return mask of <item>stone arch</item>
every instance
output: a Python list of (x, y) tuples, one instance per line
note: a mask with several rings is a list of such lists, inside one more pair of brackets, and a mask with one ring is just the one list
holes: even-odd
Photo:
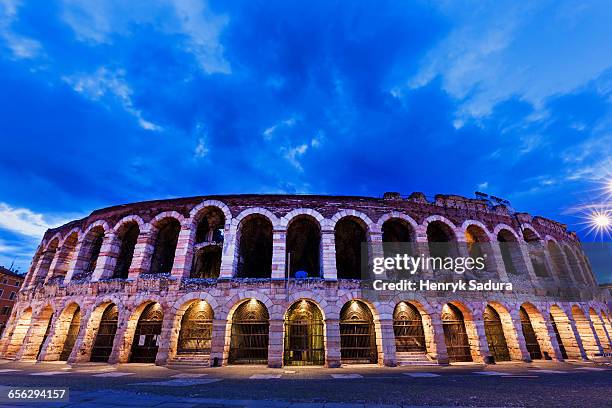
[(563, 358), (580, 359), (583, 357), (576, 337), (574, 333), (569, 319), (567, 313), (559, 306), (553, 303), (549, 310), (549, 318), (555, 334)]
[(575, 304), (571, 306), (571, 314), (576, 326), (577, 331), (583, 346), (585, 353), (589, 356), (602, 352), (599, 339), (598, 339), (591, 326), (592, 323), (588, 316), (579, 305)]
[(523, 240), (525, 241), (531, 264), (535, 275), (540, 278), (549, 278), (550, 274), (548, 270), (546, 262), (545, 249), (539, 233), (531, 226), (527, 224), (522, 227)]
[(577, 254), (578, 248), (570, 246), (569, 244), (563, 245), (563, 249), (571, 271), (575, 281), (584, 284), (588, 284), (588, 281), (585, 275)]
[(354, 210), (345, 210), (347, 209), (339, 211), (333, 215), (330, 221), (330, 229), (335, 230), (337, 223), (341, 220), (346, 217), (353, 217), (359, 220), (359, 222), (366, 231), (366, 232), (370, 232), (374, 229), (375, 225), (369, 217), (365, 214), (361, 212)]
[(161, 302), (152, 299), (148, 299), (140, 303), (133, 311), (127, 323), (123, 344), (124, 352), (129, 351), (128, 362), (137, 362), (154, 363), (156, 358), (159, 347), (157, 340), (161, 334), (162, 328), (163, 316), (167, 312)]
[(177, 251), (179, 236), (181, 229), (185, 219), (182, 215), (175, 211), (167, 211), (159, 214), (150, 222), (150, 227), (149, 231), (151, 244), (153, 248), (148, 274), (169, 274), (173, 267)]
[(326, 358), (326, 324), (322, 309), (316, 302), (310, 299), (302, 298), (291, 303), (285, 312), (284, 319), (283, 365), (324, 365)]
[(299, 208), (292, 210), (279, 219), (279, 226), (284, 229), (288, 227), (294, 219), (300, 216), (308, 216), (313, 218), (317, 222), (320, 229), (322, 230), (328, 227), (327, 224), (326, 219), (316, 210), (308, 208)]
[(171, 359), (180, 354), (185, 355), (191, 355), (195, 357), (199, 360), (204, 360), (210, 357), (212, 343), (213, 325), (213, 321), (215, 317), (213, 305), (198, 294), (194, 293), (185, 300), (185, 296), (174, 304), (182, 302), (179, 307), (172, 307), (177, 311), (174, 313), (172, 329), (170, 336), (170, 353), (169, 358)]
[[(495, 274), (497, 268), (495, 260), (495, 255), (491, 243), (493, 240), (491, 234), (483, 223), (475, 220), (466, 220), (461, 227), (462, 234), (464, 235), (468, 253), (471, 258), (485, 258), (485, 270), (476, 273), (481, 276), (484, 273), (491, 275)], [(470, 271), (466, 271), (467, 276), (473, 276), (476, 274)]]
[(386, 257), (407, 253), (413, 255), (418, 252), (417, 245), (417, 226), (416, 222), (406, 215), (398, 212), (384, 214), (379, 220), (376, 228), (382, 232), (383, 252)]
[(478, 344), (479, 338), (474, 323), (471, 311), (462, 302), (456, 301), (451, 301), (443, 305), (441, 315), (442, 324), (449, 362), (456, 362), (477, 361), (482, 360)]
[[(396, 352), (396, 357), (399, 363), (402, 359), (403, 353), (420, 352), (424, 353), (429, 352), (427, 338), (425, 331), (423, 314), (418, 306), (414, 302), (408, 301), (401, 301), (395, 304), (393, 315), (393, 323)], [(430, 326), (432, 320), (429, 318)]]
[(340, 312), (340, 341), (341, 361), (343, 364), (362, 363), (369, 363), (374, 364), (378, 363), (378, 351), (374, 319), (374, 315), (369, 305), (363, 301), (358, 299), (354, 299), (344, 304)]
[[(288, 221), (286, 237), (286, 262), (290, 277), (320, 277), (322, 270), (322, 233), (320, 220), (308, 214), (295, 215)], [(306, 276), (303, 276), (305, 271)]]
[(52, 304), (47, 304), (33, 317), (31, 326), (22, 351), (21, 359), (26, 360), (36, 360), (41, 353), (43, 347), (50, 332), (54, 311)]
[(198, 210), (191, 219), (191, 229), (194, 234), (194, 241), (196, 245), (209, 242), (214, 243), (223, 243), (224, 235), (226, 226), (231, 222), (231, 217), (228, 221), (227, 216), (223, 209), (217, 206), (206, 206)]
[(28, 307), (21, 312), (16, 320), (16, 323), (12, 331), (8, 336), (8, 344), (3, 357), (11, 359), (15, 357), (22, 346), (29, 329), (32, 322), (32, 313), (33, 315), (32, 307)]
[(382, 227), (384, 223), (392, 219), (398, 219), (403, 221), (409, 224), (414, 234), (415, 234), (419, 227), (418, 223), (414, 219), (408, 215), (402, 212), (396, 211), (392, 211), (382, 215), (377, 221), (375, 229), (378, 231), (382, 231)]
[(612, 348), (612, 341), (610, 338), (609, 333), (605, 325), (604, 318), (598, 314), (594, 307), (589, 307), (589, 316), (593, 324), (593, 327), (601, 345), (604, 350), (608, 350)]
[(508, 275), (527, 275), (528, 273), (525, 266), (521, 248), (520, 245), (520, 239), (514, 230), (505, 224), (500, 224), (495, 229), (494, 235), (495, 234), (500, 251), (504, 267)]
[(335, 244), (337, 277), (340, 279), (361, 279), (362, 244), (369, 241), (369, 224), (360, 217), (353, 215), (346, 215), (333, 221), (334, 229), (334, 240)]
[(114, 229), (113, 255), (117, 258), (112, 273), (112, 278), (124, 279), (128, 278), (130, 269), (134, 258), (134, 254), (138, 239), (146, 227), (143, 221), (137, 216), (128, 216), (118, 222)]
[(76, 302), (72, 300), (61, 311), (55, 322), (53, 330), (53, 336), (48, 346), (43, 359), (46, 361), (57, 361), (55, 360), (67, 361), (76, 342), (79, 332), (82, 313), (80, 305)]
[(200, 213), (202, 211), (209, 207), (215, 207), (219, 209), (224, 215), (226, 225), (231, 224), (232, 220), (232, 216), (231, 212), (229, 208), (226, 204), (221, 201), (217, 200), (205, 200), (191, 209), (190, 214), (190, 219), (195, 222), (197, 220)]
[(525, 339), (527, 350), (532, 360), (543, 359), (547, 355), (557, 357), (558, 360), (563, 360), (562, 356), (558, 355), (552, 345), (544, 314), (535, 306), (531, 303), (526, 302), (521, 305), (519, 309), (519, 316), (521, 320), (522, 331)]
[(280, 222), (279, 218), (277, 216), (267, 209), (262, 207), (252, 207), (244, 210), (235, 217), (232, 221), (232, 226), (237, 228), (242, 221), (246, 218), (252, 215), (259, 215), (263, 217), (267, 218), (274, 228), (278, 227)]
[(555, 273), (558, 277), (561, 282), (569, 283), (570, 279), (569, 273), (564, 255), (557, 240), (549, 236), (548, 235), (545, 239), (547, 249), (549, 253), (552, 262), (552, 266)]
[[(256, 209), (249, 209), (242, 212), (233, 222), (237, 222), (236, 228), (235, 259), (235, 276), (242, 278), (248, 277), (261, 278), (270, 278), (272, 273), (273, 233), (275, 223), (279, 223), (276, 219), (272, 221), (269, 214), (255, 211), (250, 211)], [(244, 215), (249, 210), (249, 214)]]
[(85, 334), (83, 338), (81, 349), (76, 359), (81, 361), (104, 362), (108, 362), (113, 351), (116, 338), (120, 312), (118, 299), (111, 297), (102, 300), (95, 305), (88, 319)]
[(54, 278), (62, 279), (66, 276), (71, 263), (76, 258), (76, 251), (81, 235), (80, 236), (81, 231), (77, 228), (72, 228), (65, 236), (58, 252), (57, 252), (55, 264), (52, 269), (49, 281), (56, 279)]
[(431, 257), (441, 257), (439, 258), (452, 257), (458, 255), (456, 227), (450, 220), (442, 216), (437, 215), (433, 215), (423, 220), (423, 226), (426, 232), (428, 249)]
[(71, 279), (74, 280), (78, 280), (90, 277), (96, 268), (104, 240), (110, 229), (107, 222), (104, 220), (98, 220), (90, 225), (83, 234), (74, 269)]
[(121, 229), (124, 228), (125, 224), (132, 223), (136, 223), (140, 231), (146, 231), (148, 226), (140, 216), (136, 215), (129, 215), (124, 217), (117, 222), (113, 228), (113, 232), (117, 234), (120, 233)]
[[(512, 360), (517, 360), (521, 361), (523, 357), (519, 344), (518, 338), (512, 318), (507, 307), (499, 302), (491, 301), (486, 304), (484, 317), (485, 331), (490, 351), (497, 361)], [(499, 324), (493, 323), (488, 318), (486, 306), (496, 311)], [(507, 351), (507, 359), (505, 358), (504, 347)], [(499, 335), (503, 335), (503, 340)], [(489, 337), (490, 333), (492, 338)], [(498, 335), (496, 336), (496, 330)], [(496, 341), (495, 337), (498, 337)], [(501, 333), (499, 332), (501, 328)]]
[(33, 281), (34, 284), (45, 280), (48, 276), (52, 270), (52, 266), (53, 262), (56, 257), (59, 247), (60, 247), (61, 237), (59, 233), (56, 233), (53, 238), (50, 239), (48, 244), (45, 247), (43, 251), (35, 273), (35, 277)]
[(260, 300), (254, 298), (244, 299), (237, 303), (232, 309), (227, 321), (228, 327), (226, 331), (227, 358), (228, 364), (268, 364), (268, 358), (270, 321), (270, 313), (268, 307)]

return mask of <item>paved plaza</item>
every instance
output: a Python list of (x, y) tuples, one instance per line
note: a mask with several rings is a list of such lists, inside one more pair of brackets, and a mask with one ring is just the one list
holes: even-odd
[[(0, 366), (0, 386), (55, 387), (68, 386), (70, 390), (70, 402), (48, 404), (37, 403), (30, 406), (79, 407), (272, 407), (290, 407), (294, 408), (321, 407), (349, 408), (370, 406), (387, 407), (412, 406), (523, 406), (606, 407), (612, 406), (612, 368), (602, 364), (582, 363), (511, 363), (492, 365), (470, 364), (441, 367), (405, 367), (349, 366), (335, 369), (317, 368), (296, 368), (272, 369), (262, 366), (239, 366), (178, 370), (146, 364), (107, 365), (103, 364), (83, 364), (72, 367), (63, 363), (42, 363), (1, 361)], [(13, 402), (1, 406), (21, 406)]]

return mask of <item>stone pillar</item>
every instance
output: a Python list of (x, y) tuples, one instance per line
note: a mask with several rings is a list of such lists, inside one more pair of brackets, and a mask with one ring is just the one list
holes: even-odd
[(237, 233), (237, 227), (230, 224), (226, 224), (224, 230), (224, 239), (222, 251), (222, 255), (220, 271), (220, 278), (229, 279), (233, 277), (236, 264)]
[(213, 366), (215, 358), (219, 359), (218, 360), (219, 366), (226, 365), (227, 363), (226, 359), (224, 358), (225, 354), (226, 339), (226, 332), (227, 324), (226, 320), (214, 319), (213, 323), (211, 345), (210, 361), (210, 365)]
[[(424, 226), (419, 224), (416, 228), (415, 233), (415, 257), (422, 255), (426, 258), (430, 256), (428, 240), (427, 234), (427, 230)], [(431, 279), (434, 275), (433, 270), (429, 269), (422, 269), (421, 271), (417, 271), (415, 278)]]
[(334, 281), (337, 280), (336, 258), (335, 245), (335, 236), (333, 230), (322, 230), (321, 235), (321, 257), (322, 275), (325, 280), (330, 280)]
[(41, 344), (42, 338), (47, 329), (47, 325), (51, 316), (47, 318), (41, 316), (42, 312), (32, 318), (32, 322), (24, 339), (21, 347), (16, 356), (16, 360), (35, 360), (37, 357), (38, 350)]
[(340, 335), (339, 319), (328, 319), (325, 320), (325, 365), (329, 368), (337, 368), (341, 366)]
[(109, 364), (125, 363), (129, 361), (134, 332), (139, 318), (135, 318), (134, 321), (130, 321), (131, 311), (126, 308), (120, 311), (118, 320), (118, 324), (113, 344), (113, 349), (108, 360)]
[(114, 232), (108, 232), (105, 236), (96, 264), (96, 267), (91, 276), (91, 281), (94, 282), (112, 277), (120, 250), (120, 241)]
[[(373, 264), (373, 258), (379, 258), (384, 257), (384, 252), (382, 236), (382, 232), (378, 231), (370, 231), (367, 245), (368, 251), (368, 257), (367, 255), (368, 264), (366, 267), (366, 274), (364, 278), (368, 277), (371, 278), (374, 276), (371, 269), (370, 264)], [(388, 278), (386, 272), (381, 273), (383, 274), (376, 275), (376, 278), (385, 280)], [(363, 268), (362, 270), (362, 276), (363, 274)]]
[(281, 368), (283, 365), (284, 341), (284, 321), (280, 319), (274, 319), (269, 321), (269, 334), (268, 357), (268, 367), (273, 368)]
[(289, 256), (286, 253), (286, 240), (287, 230), (276, 227), (273, 231), (272, 265), (271, 278), (274, 279), (285, 279), (287, 271), (286, 270), (286, 258)]
[(64, 284), (68, 284), (71, 280), (73, 276), (82, 270), (83, 264), (87, 261), (83, 259), (84, 254), (82, 254), (85, 243), (85, 233), (80, 238), (76, 246), (74, 251), (74, 255), (69, 263), (68, 270), (64, 279)]
[(520, 318), (519, 309), (512, 309), (509, 313), (509, 315), (500, 315), (503, 325), (504, 333), (509, 350), (511, 359), (514, 360), (520, 360), (526, 362), (531, 362), (531, 358), (526, 346), (526, 343), (522, 329), (522, 326)]
[(465, 323), (473, 361), (476, 362), (484, 362), (485, 358), (491, 355), (488, 345), (482, 314), (482, 310), (478, 309), (473, 311), (472, 321), (469, 321), (466, 317), (466, 313), (464, 313), (464, 323)]
[[(537, 338), (541, 348), (541, 352), (548, 352), (552, 357), (558, 361), (563, 362), (564, 360), (552, 324), (549, 319), (543, 317), (543, 322), (534, 322), (534, 319), (531, 319), (532, 326), (534, 329)], [(544, 327), (540, 327), (542, 323)]]
[(141, 231), (137, 239), (135, 247), (132, 262), (128, 274), (128, 280), (135, 280), (140, 274), (144, 274), (149, 272), (151, 265), (151, 259), (154, 249), (154, 238), (156, 231), (154, 227), (150, 229)]
[[(441, 365), (449, 365), (449, 358), (446, 345), (442, 321), (439, 313), (432, 313), (428, 316), (430, 317), (431, 332), (433, 336), (433, 344), (429, 344), (434, 347), (432, 347), (431, 352), (428, 346), (428, 354), (433, 358)], [(426, 327), (423, 328), (426, 330)]]
[[(173, 335), (174, 313), (171, 312), (171, 310), (165, 310), (163, 317), (161, 333), (158, 337), (158, 349), (155, 361), (155, 365), (163, 365), (167, 364), (169, 356), (170, 350), (170, 345)], [(178, 332), (176, 334), (178, 337)]]
[(377, 345), (380, 344), (382, 353), (379, 350), (379, 363), (389, 367), (395, 367), (397, 364), (395, 338), (393, 324), (393, 319), (386, 318), (388, 319), (380, 319), (380, 336), (377, 335)]
[[(575, 346), (578, 350), (582, 360), (588, 360), (588, 358), (585, 350), (575, 321), (572, 317), (568, 317), (568, 322), (574, 337), (575, 342)], [(566, 347), (566, 352), (567, 350), (571, 347)], [(558, 330), (561, 329), (557, 326)], [(562, 338), (563, 341), (563, 335)]]
[[(71, 364), (89, 361), (91, 353), (91, 349), (93, 346), (99, 327), (89, 327), (93, 325), (92, 317), (93, 313), (90, 309), (82, 310), (81, 324), (79, 329), (79, 333), (67, 362)], [(99, 326), (98, 322), (97, 326)]]
[(175, 256), (171, 273), (173, 277), (178, 278), (189, 277), (193, 258), (193, 247), (195, 240), (196, 227), (192, 228), (192, 223), (191, 219), (186, 219), (181, 226), (175, 251)]
[(510, 279), (506, 270), (499, 242), (493, 241), (491, 244), (491, 253), (494, 258), (493, 262), (490, 262), (490, 264), (494, 264), (496, 268), (497, 273), (499, 277), (501, 282), (509, 282)]

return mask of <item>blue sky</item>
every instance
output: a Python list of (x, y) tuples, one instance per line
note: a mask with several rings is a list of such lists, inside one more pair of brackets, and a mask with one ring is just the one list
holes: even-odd
[(573, 208), (601, 200), (596, 189), (612, 172), (612, 9), (606, 1), (527, 2), (499, 1), (331, 2), (156, 0), (144, 2), (66, 0), (45, 2), (0, 0), (0, 264), (9, 265), (13, 259), (24, 270), (45, 229), (104, 206), (157, 198), (224, 193), (303, 193), (375, 195), (388, 191), (461, 194), (471, 197), (476, 189), (509, 199), (515, 208), (566, 222), (575, 230), (583, 228)]

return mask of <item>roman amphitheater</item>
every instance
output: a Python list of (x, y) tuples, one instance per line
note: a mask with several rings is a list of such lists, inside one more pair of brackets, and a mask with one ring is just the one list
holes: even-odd
[[(265, 364), (271, 367), (314, 365), (337, 367), (344, 364), (451, 364), (456, 362), (529, 361), (539, 359), (586, 360), (611, 349), (610, 293), (599, 287), (576, 235), (559, 222), (514, 211), (490, 200), (441, 195), (429, 199), (419, 192), (406, 196), (386, 192), (382, 198), (367, 197), (279, 195), (234, 195), (170, 199), (122, 205), (94, 211), (90, 216), (47, 231), (36, 253), (0, 344), (0, 354), (6, 359), (47, 361), (127, 363), (140, 362), (174, 366)], [(511, 292), (391, 292), (374, 298), (366, 296), (361, 277), (362, 242), (375, 251), (386, 242), (412, 242), (426, 253), (437, 242), (455, 242), (459, 252), (469, 254), (476, 243), (488, 245), (486, 275), (514, 285)], [(512, 249), (501, 250), (496, 242), (513, 243)]]

